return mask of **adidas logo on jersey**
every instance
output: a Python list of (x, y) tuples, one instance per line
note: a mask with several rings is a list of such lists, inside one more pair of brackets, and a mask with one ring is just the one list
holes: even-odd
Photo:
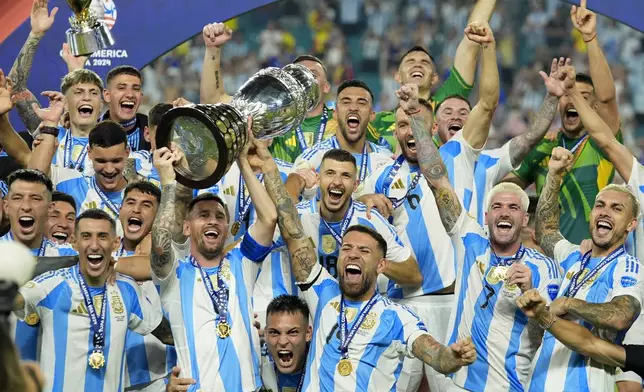
[(401, 189), (405, 189), (405, 186), (402, 180), (403, 179), (399, 179), (392, 185), (392, 189), (396, 190)]

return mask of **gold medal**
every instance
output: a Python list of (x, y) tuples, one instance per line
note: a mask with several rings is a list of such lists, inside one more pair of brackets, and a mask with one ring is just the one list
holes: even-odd
[(236, 236), (240, 229), (241, 224), (237, 221), (233, 223), (231, 230), (231, 234), (234, 236)]
[(504, 281), (506, 280), (506, 276), (509, 269), (508, 267), (504, 266), (497, 266), (495, 272), (497, 276), (497, 281)]
[(31, 326), (35, 326), (39, 321), (39, 318), (37, 314), (36, 313), (32, 313), (26, 316), (25, 319), (25, 323)]
[(99, 369), (105, 365), (105, 358), (103, 353), (98, 351), (94, 351), (90, 356), (88, 361), (90, 366), (94, 369)]
[(353, 370), (351, 362), (347, 359), (343, 359), (338, 363), (337, 367), (339, 374), (344, 377), (349, 376)]
[(219, 322), (217, 326), (217, 333), (218, 337), (224, 339), (230, 336), (231, 332), (230, 325), (226, 322)]

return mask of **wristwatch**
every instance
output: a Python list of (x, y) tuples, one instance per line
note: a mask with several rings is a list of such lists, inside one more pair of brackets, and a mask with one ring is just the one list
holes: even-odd
[(56, 127), (44, 126), (40, 129), (40, 133), (44, 134), (48, 134), (54, 136), (54, 137), (58, 137), (59, 133), (59, 128)]

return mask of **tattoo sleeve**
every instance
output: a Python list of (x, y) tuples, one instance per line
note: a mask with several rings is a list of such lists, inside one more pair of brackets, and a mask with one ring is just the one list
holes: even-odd
[(451, 350), (439, 343), (428, 334), (424, 334), (416, 339), (413, 344), (413, 354), (419, 359), (433, 368), (438, 372), (445, 374), (452, 373), (458, 370), (461, 366), (455, 356), (451, 355)]
[(623, 295), (613, 298), (611, 302), (605, 303), (588, 303), (584, 301), (575, 299), (573, 301), (573, 305), (569, 307), (568, 312), (576, 317), (581, 318), (598, 328), (609, 329), (615, 331), (621, 331), (629, 328), (635, 319), (641, 312), (641, 305), (635, 298), (629, 295)]
[(163, 279), (169, 275), (172, 266), (173, 258), (172, 242), (173, 240), (173, 231), (175, 223), (175, 198), (177, 185), (175, 183), (162, 186), (162, 195), (160, 204), (152, 229), (152, 241), (151, 264), (152, 270), (157, 277)]
[(35, 133), (37, 128), (41, 121), (33, 110), (32, 105), (34, 102), (40, 106), (39, 102), (36, 98), (27, 88), (27, 80), (31, 70), (36, 50), (41, 38), (30, 34), (17, 57), (10, 71), (8, 77), (13, 81), (13, 90), (12, 99), (24, 124), (32, 135)]
[(163, 316), (161, 322), (156, 329), (151, 332), (156, 337), (163, 343), (167, 345), (174, 345), (173, 334), (172, 336), (171, 326), (168, 320)]
[(548, 94), (542, 103), (538, 111), (535, 115), (527, 132), (521, 135), (514, 137), (510, 142), (510, 146), (511, 162), (514, 167), (520, 164), (527, 155), (543, 138), (547, 132), (555, 116), (559, 100), (558, 97)]
[(187, 238), (183, 233), (183, 223), (186, 218), (188, 206), (193, 197), (193, 190), (189, 188), (177, 183), (174, 207), (175, 216), (173, 231), (173, 241), (177, 243), (184, 243)]
[(267, 192), (275, 205), (278, 216), (278, 223), (281, 234), (287, 244), (291, 258), (294, 274), (297, 282), (303, 282), (307, 280), (317, 262), (317, 254), (312, 239), (306, 236), (297, 210), (283, 182), (279, 171), (276, 165), (272, 165), (271, 169), (264, 171), (264, 182)]
[(446, 166), (442, 160), (438, 149), (431, 138), (430, 129), (432, 124), (428, 124), (421, 115), (411, 115), (411, 126), (417, 149), (417, 158), (422, 173), (431, 188), (436, 200), (442, 222), (447, 232), (451, 231), (455, 225), (462, 211), (462, 207), (454, 190), (449, 182)]
[(561, 176), (548, 173), (544, 187), (541, 193), (535, 213), (536, 220), (535, 229), (536, 239), (548, 257), (554, 257), (554, 250), (556, 245), (563, 237), (559, 230), (560, 207), (559, 206), (559, 195), (561, 183)]
[(126, 164), (123, 173), (123, 175), (128, 183), (130, 183), (135, 182), (140, 180), (138, 173), (136, 171), (136, 162), (135, 158), (129, 158), (126, 160)]

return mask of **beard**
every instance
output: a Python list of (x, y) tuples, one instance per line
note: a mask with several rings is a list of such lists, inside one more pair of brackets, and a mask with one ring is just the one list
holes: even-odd
[(375, 278), (366, 276), (362, 279), (362, 281), (359, 285), (355, 285), (347, 284), (344, 277), (344, 274), (338, 274), (338, 277), (341, 290), (344, 295), (351, 298), (358, 298), (363, 296), (370, 290)]
[(217, 257), (222, 253), (225, 246), (225, 239), (221, 241), (221, 243), (217, 245), (213, 246), (209, 246), (204, 243), (203, 239), (200, 238), (197, 242), (197, 252), (204, 256), (207, 259), (213, 259)]

